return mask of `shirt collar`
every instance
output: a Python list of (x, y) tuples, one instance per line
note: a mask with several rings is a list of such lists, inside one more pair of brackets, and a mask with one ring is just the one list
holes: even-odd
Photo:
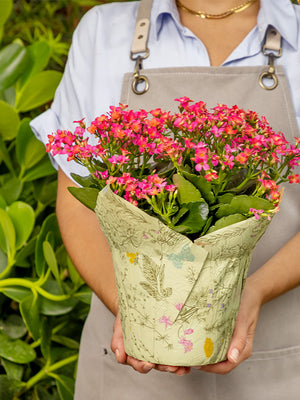
[(298, 34), (299, 28), (296, 13), (293, 5), (290, 0), (260, 0), (261, 5), (257, 20), (257, 23), (261, 42), (263, 42), (265, 36), (266, 30), (269, 25), (273, 26), (288, 43), (296, 50), (298, 46)]
[[(272, 25), (291, 46), (295, 49), (297, 49), (298, 45), (297, 39), (299, 30), (295, 9), (290, 0), (260, 0), (260, 10), (258, 15), (257, 22), (261, 43), (263, 42), (268, 25)], [(154, 25), (156, 38), (157, 40), (162, 27), (165, 15), (170, 15), (179, 29), (181, 26), (179, 15), (175, 2), (175, 0), (154, 0), (152, 9), (151, 20)]]

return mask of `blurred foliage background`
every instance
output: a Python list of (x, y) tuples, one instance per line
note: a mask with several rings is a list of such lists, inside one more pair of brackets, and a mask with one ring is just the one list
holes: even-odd
[(80, 0), (0, 0), (0, 400), (72, 400), (73, 396), (80, 335), (89, 308), (91, 292), (79, 276), (66, 252), (61, 239), (55, 214), (56, 184), (56, 174), (45, 152), (44, 146), (35, 138), (29, 126), (29, 121), (49, 107), (63, 71), (73, 32), (80, 18), (90, 7), (112, 1)]

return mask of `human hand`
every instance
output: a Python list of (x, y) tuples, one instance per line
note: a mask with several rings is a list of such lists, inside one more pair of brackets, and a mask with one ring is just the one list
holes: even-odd
[(149, 372), (153, 369), (164, 372), (168, 372), (173, 373), (180, 376), (189, 373), (191, 369), (190, 367), (179, 367), (175, 366), (161, 365), (139, 360), (126, 354), (124, 346), (123, 334), (122, 331), (120, 314), (118, 311), (115, 321), (113, 329), (113, 334), (111, 342), (111, 348), (115, 355), (118, 363), (128, 365), (137, 371), (144, 374)]
[(257, 292), (250, 282), (251, 281), (247, 280), (242, 296), (239, 310), (236, 321), (234, 330), (227, 354), (227, 360), (225, 361), (214, 364), (200, 366), (195, 368), (202, 371), (224, 375), (230, 372), (251, 355), (254, 335), (259, 313), (262, 303), (260, 298)]

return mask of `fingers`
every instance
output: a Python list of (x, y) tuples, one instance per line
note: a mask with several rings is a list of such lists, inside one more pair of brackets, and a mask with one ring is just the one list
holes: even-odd
[(113, 329), (113, 334), (111, 342), (111, 349), (115, 354), (117, 362), (123, 364), (126, 362), (127, 356), (125, 352), (123, 336), (121, 324), (120, 314), (118, 313), (116, 317)]

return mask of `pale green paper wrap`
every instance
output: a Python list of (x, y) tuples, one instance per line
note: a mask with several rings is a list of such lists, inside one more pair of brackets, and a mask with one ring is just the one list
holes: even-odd
[(115, 194), (107, 186), (99, 193), (95, 210), (101, 226), (109, 243), (112, 254), (118, 291), (119, 302), (126, 353), (138, 359), (161, 364), (181, 366), (192, 366), (216, 363), (225, 359), (232, 334), (252, 251), (269, 224), (268, 218), (261, 218), (257, 221), (254, 217), (208, 234), (193, 242), (186, 237), (170, 229), (156, 218), (149, 215)]

